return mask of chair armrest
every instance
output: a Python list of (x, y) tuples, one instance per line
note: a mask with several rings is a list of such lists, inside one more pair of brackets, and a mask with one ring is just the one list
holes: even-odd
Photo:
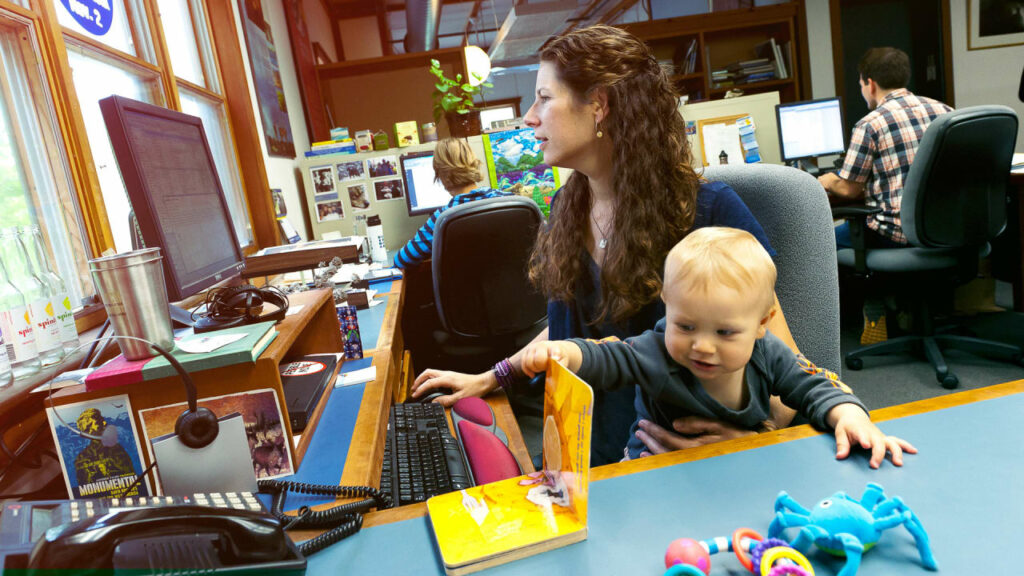
[(831, 208), (833, 219), (845, 219), (847, 220), (860, 219), (867, 216), (879, 213), (883, 210), (879, 207), (870, 207), (863, 205), (847, 205), (845, 206), (835, 206)]

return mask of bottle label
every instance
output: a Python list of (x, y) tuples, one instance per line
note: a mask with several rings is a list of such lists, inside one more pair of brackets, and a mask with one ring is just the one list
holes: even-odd
[(49, 299), (40, 299), (29, 304), (29, 313), (36, 335), (37, 347), (40, 352), (45, 352), (62, 346), (60, 335), (59, 321), (56, 316), (53, 304)]
[(55, 310), (59, 322), (61, 338), (63, 342), (78, 341), (78, 335), (71, 302), (69, 296), (65, 293), (60, 293), (54, 298)]
[[(1, 328), (0, 330), (0, 374), (6, 374), (10, 372), (11, 368), (11, 362), (8, 353), (6, 343), (6, 339)], [(0, 382), (0, 386), (2, 386), (3, 382)]]
[(6, 354), (11, 362), (20, 362), (30, 360), (38, 356), (34, 333), (26, 306), (13, 308), (9, 310), (0, 312), (0, 330), (3, 334)]

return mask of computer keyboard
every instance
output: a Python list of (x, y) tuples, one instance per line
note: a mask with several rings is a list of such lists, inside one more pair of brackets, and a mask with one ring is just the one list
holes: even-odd
[(449, 430), (444, 410), (440, 404), (427, 403), (423, 404), (398, 404), (391, 407), (381, 479), (381, 491), (391, 494), (396, 506), (425, 501), (432, 496), (469, 487), (473, 485), (462, 449)]

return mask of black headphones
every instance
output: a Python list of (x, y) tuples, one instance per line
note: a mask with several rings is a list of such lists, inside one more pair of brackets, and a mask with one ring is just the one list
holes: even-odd
[(202, 448), (212, 443), (216, 438), (219, 432), (219, 423), (216, 414), (207, 408), (198, 406), (197, 393), (195, 385), (190, 376), (177, 359), (159, 346), (151, 343), (150, 346), (165, 358), (172, 365), (182, 378), (187, 394), (189, 408), (178, 417), (175, 423), (175, 433), (183, 444), (194, 449)]
[[(214, 288), (207, 292), (203, 313), (192, 312), (192, 318), (195, 322), (194, 331), (198, 333), (257, 322), (282, 320), (286, 315), (289, 305), (288, 297), (275, 287), (258, 288), (252, 285), (246, 284), (232, 287)], [(264, 303), (277, 307), (273, 312), (262, 314)]]

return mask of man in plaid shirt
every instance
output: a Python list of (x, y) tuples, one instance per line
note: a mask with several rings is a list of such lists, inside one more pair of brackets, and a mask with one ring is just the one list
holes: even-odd
[[(861, 59), (858, 65), (861, 93), (871, 111), (854, 126), (843, 166), (838, 174), (828, 173), (819, 177), (820, 182), (829, 194), (839, 200), (863, 200), (867, 206), (880, 207), (883, 212), (867, 217), (867, 244), (874, 247), (906, 247), (908, 243), (901, 226), (900, 212), (903, 184), (915, 156), (919, 144), (929, 124), (938, 116), (952, 110), (949, 106), (929, 98), (915, 95), (906, 89), (910, 76), (910, 67), (908, 55), (894, 47), (871, 48)], [(849, 224), (844, 223), (836, 228), (837, 247), (851, 247)]]

